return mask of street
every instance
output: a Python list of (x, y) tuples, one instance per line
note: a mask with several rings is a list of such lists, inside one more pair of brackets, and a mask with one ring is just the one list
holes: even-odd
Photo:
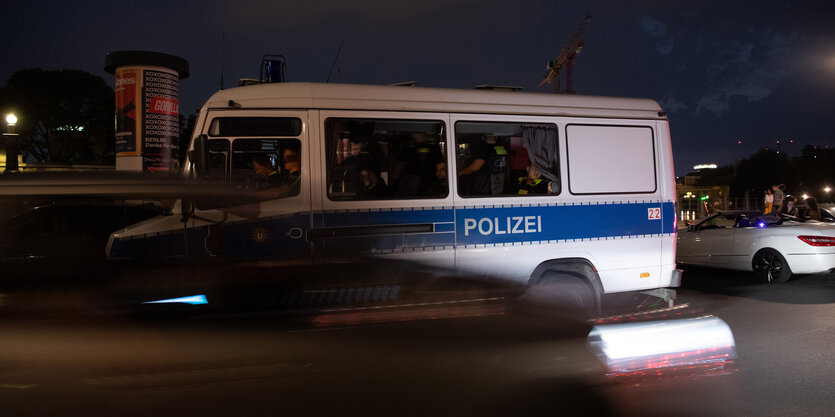
[(690, 380), (662, 381), (614, 390), (619, 398), (630, 403), (630, 415), (682, 415), (705, 416), (728, 415), (785, 416), (825, 416), (835, 414), (835, 398), (832, 394), (835, 378), (835, 273), (800, 277), (781, 285), (762, 285), (748, 273), (692, 267), (685, 269), (683, 284), (676, 302), (687, 303), (725, 320), (733, 331), (736, 343), (738, 371), (734, 375), (713, 376)]
[[(501, 314), (481, 319), (420, 320), (398, 326), (376, 325), (326, 329), (298, 328), (284, 325), (281, 319), (270, 315), (159, 317), (13, 315), (0, 319), (0, 401), (5, 415), (255, 415), (271, 408), (285, 415), (361, 414), (420, 415), (508, 415), (570, 409), (589, 415), (660, 416), (668, 415), (707, 416), (727, 415), (788, 416), (826, 416), (835, 412), (835, 399), (832, 395), (835, 306), (835, 274), (801, 277), (782, 285), (760, 285), (746, 274), (689, 267), (677, 301), (727, 321), (735, 336), (738, 359), (732, 372), (722, 375), (617, 381), (602, 379), (600, 365), (585, 348), (585, 326), (514, 320)], [(530, 335), (549, 329), (559, 337), (546, 343)], [(521, 332), (522, 327), (531, 327), (531, 334)], [(534, 385), (548, 379), (548, 387)]]

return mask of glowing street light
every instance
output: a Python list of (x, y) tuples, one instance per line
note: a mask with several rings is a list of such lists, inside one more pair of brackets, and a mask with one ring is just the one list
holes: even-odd
[(11, 113), (6, 115), (5, 119), (7, 126), (6, 132), (2, 133), (5, 140), (6, 152), (6, 165), (4, 173), (14, 173), (18, 172), (18, 161), (17, 138), (18, 135), (15, 132), (15, 127), (18, 120), (15, 114)]

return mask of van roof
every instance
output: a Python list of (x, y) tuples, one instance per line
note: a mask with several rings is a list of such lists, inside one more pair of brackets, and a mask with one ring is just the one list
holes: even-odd
[(212, 95), (206, 103), (203, 109), (276, 109), (320, 109), (474, 113), (594, 117), (606, 117), (652, 119), (666, 119), (659, 104), (655, 100), (521, 92), (392, 86), (316, 83), (275, 83), (240, 87), (222, 90)]

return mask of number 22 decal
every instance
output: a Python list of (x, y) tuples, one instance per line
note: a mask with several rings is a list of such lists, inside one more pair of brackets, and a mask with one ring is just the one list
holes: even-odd
[(651, 220), (660, 220), (661, 218), (661, 209), (660, 207), (657, 207), (653, 208), (648, 208), (648, 219)]

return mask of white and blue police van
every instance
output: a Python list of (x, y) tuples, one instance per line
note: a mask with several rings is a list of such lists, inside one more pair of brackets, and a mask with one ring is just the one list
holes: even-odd
[[(218, 184), (262, 196), (244, 203), (209, 206), (182, 201), (174, 206), (175, 215), (161, 216), (112, 233), (106, 250), (111, 259), (177, 258), (195, 260), (224, 258), (294, 264), (326, 263), (358, 256), (397, 259), (527, 284), (564, 280), (579, 282), (598, 300), (601, 294), (679, 287), (681, 274), (675, 263), (676, 234), (674, 169), (668, 118), (653, 100), (497, 91), (308, 83), (276, 83), (220, 90), (200, 109), (183, 176), (208, 178)], [(268, 176), (257, 171), (266, 160), (270, 164)]]

